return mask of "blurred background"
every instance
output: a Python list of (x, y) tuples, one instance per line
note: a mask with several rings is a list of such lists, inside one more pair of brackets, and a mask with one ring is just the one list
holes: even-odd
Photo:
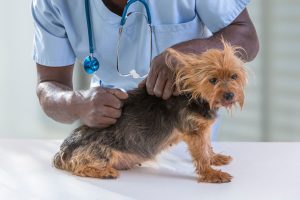
[[(249, 12), (256, 27), (259, 35), (261, 47), (259, 55), (254, 62), (246, 64), (250, 72), (249, 83), (246, 93), (246, 103), (242, 112), (237, 109), (231, 114), (223, 110), (220, 114), (219, 132), (215, 140), (226, 141), (300, 141), (300, 21), (300, 0), (253, 0), (248, 7)], [(42, 111), (35, 93), (36, 79), (35, 65), (31, 58), (33, 33), (33, 27), (30, 10), (31, 0), (12, 0), (8, 1), (0, 0), (0, 22), (1, 26), (0, 33), (0, 138), (63, 138), (79, 124), (67, 125), (59, 124), (48, 118)], [(74, 81), (76, 89), (88, 88), (88, 77), (81, 71), (81, 67), (77, 66)]]

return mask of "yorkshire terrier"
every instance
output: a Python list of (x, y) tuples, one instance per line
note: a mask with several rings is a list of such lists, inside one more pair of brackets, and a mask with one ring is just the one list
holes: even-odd
[(182, 140), (187, 144), (189, 151), (194, 162), (199, 182), (220, 183), (230, 182), (232, 178), (230, 174), (211, 168), (212, 165), (217, 166), (226, 165), (233, 159), (229, 156), (214, 153), (212, 148), (210, 139), (211, 127), (216, 119), (218, 109), (222, 107), (229, 109), (237, 103), (242, 109), (244, 101), (244, 89), (246, 82), (246, 72), (243, 61), (237, 56), (240, 49), (223, 41), (224, 49), (210, 49), (200, 55), (180, 53), (170, 48), (166, 52), (166, 61), (174, 74), (174, 85), (179, 92), (179, 96), (174, 96), (167, 100), (148, 95), (144, 87), (128, 91), (129, 98), (125, 100), (121, 116), (114, 125), (104, 129), (82, 126), (74, 130), (61, 146), (53, 161), (55, 167), (71, 172), (75, 175), (86, 177), (107, 178), (116, 178), (119, 174), (118, 170), (129, 169), (145, 161), (154, 159), (156, 155), (170, 146)]

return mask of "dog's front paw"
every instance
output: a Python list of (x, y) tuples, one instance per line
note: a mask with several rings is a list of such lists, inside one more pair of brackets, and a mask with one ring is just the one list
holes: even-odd
[(198, 181), (200, 182), (215, 183), (225, 183), (230, 182), (233, 177), (229, 174), (225, 172), (214, 170), (209, 170), (202, 174), (201, 175)]
[(212, 157), (211, 161), (211, 165), (218, 166), (225, 165), (229, 164), (232, 160), (232, 157), (230, 156), (228, 156), (220, 154), (216, 154)]

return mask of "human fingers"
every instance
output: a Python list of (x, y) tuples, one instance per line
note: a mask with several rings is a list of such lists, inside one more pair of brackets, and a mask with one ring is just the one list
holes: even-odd
[(109, 107), (106, 106), (102, 108), (100, 112), (102, 112), (100, 113), (104, 115), (103, 116), (110, 118), (116, 119), (120, 117), (121, 115), (121, 111), (120, 109), (116, 109), (111, 107)]
[(116, 123), (117, 119), (109, 117), (104, 116), (102, 112), (97, 111), (93, 111), (95, 112), (89, 114), (86, 118), (83, 119), (84, 124), (90, 127), (100, 128), (104, 128)]
[(162, 98), (165, 100), (169, 99), (172, 95), (174, 91), (174, 89), (173, 84), (171, 80), (168, 80), (164, 88), (164, 89), (163, 93)]
[(156, 66), (152, 66), (146, 81), (146, 87), (148, 94), (153, 95), (154, 95), (154, 89), (156, 81), (158, 77), (158, 70), (155, 68), (157, 68)]
[(109, 92), (108, 92), (104, 94), (99, 100), (100, 105), (108, 106), (116, 109), (120, 109), (122, 107), (122, 103), (120, 99), (116, 96), (113, 94)]
[(153, 93), (156, 95), (154, 96), (161, 97), (162, 97), (164, 90), (167, 80), (167, 78), (164, 73), (160, 72), (157, 79), (156, 80), (155, 87), (154, 85)]

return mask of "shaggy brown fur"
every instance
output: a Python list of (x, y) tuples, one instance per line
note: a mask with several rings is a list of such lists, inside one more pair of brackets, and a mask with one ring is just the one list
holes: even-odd
[(210, 141), (210, 128), (215, 121), (217, 110), (222, 106), (229, 109), (237, 102), (242, 108), (244, 100), (244, 88), (246, 81), (246, 73), (241, 60), (236, 55), (236, 48), (224, 42), (224, 50), (213, 49), (207, 51), (200, 55), (183, 54), (171, 49), (168, 50), (167, 62), (174, 71), (175, 85), (180, 92), (180, 96), (174, 96), (167, 100), (148, 95), (145, 89), (136, 89), (128, 92), (129, 98), (125, 101), (121, 117), (116, 124), (105, 129), (100, 129), (83, 126), (75, 130), (63, 143), (60, 150), (54, 157), (54, 167), (69, 171), (76, 175), (101, 178), (116, 178), (119, 174), (117, 170), (132, 168), (142, 162), (153, 159), (158, 154), (169, 146), (182, 140), (187, 143), (190, 153), (194, 161), (199, 181), (204, 182), (218, 183), (229, 182), (232, 176), (227, 173), (213, 169), (211, 165), (221, 165), (228, 164), (232, 157), (213, 153)]

